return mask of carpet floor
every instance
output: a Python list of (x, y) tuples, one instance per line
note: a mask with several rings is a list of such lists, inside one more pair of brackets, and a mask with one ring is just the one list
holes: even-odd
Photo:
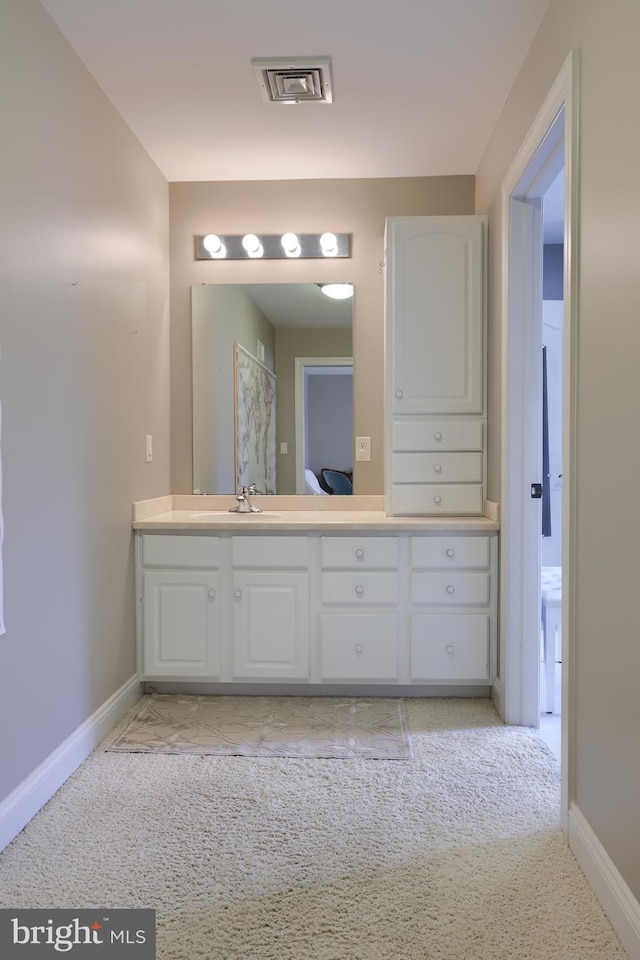
[(488, 699), (407, 699), (406, 704), (414, 761), (251, 758), (94, 752), (0, 856), (0, 907), (145, 907), (157, 910), (157, 960), (522, 960), (624, 960), (625, 954), (559, 830), (560, 770), (549, 749), (532, 730), (503, 726)]

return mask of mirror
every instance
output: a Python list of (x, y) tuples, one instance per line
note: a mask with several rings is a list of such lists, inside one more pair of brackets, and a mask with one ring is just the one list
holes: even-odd
[(234, 494), (240, 486), (255, 483), (257, 493), (298, 494), (329, 494), (333, 491), (322, 475), (323, 468), (343, 475), (334, 479), (343, 494), (353, 470), (353, 299), (333, 300), (324, 295), (318, 283), (271, 284), (196, 284), (192, 288), (193, 457), (193, 490), (201, 494)]

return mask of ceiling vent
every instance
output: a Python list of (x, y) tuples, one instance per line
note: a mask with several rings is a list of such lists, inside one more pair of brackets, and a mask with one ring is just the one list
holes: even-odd
[(259, 85), (264, 102), (287, 103), (318, 102), (333, 103), (333, 85), (331, 71), (331, 61), (329, 57), (308, 57), (306, 58), (274, 58), (252, 59), (251, 63)]

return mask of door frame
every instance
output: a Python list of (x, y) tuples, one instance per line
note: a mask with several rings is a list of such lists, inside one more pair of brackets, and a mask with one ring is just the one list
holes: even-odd
[(295, 452), (296, 474), (296, 494), (300, 495), (305, 493), (304, 473), (306, 457), (307, 431), (305, 377), (305, 368), (310, 367), (338, 367), (353, 366), (353, 357), (295, 357), (295, 394), (294, 399), (295, 421)]
[[(573, 718), (573, 668), (575, 591), (576, 415), (577, 384), (579, 191), (578, 150), (579, 139), (578, 116), (579, 60), (577, 51), (571, 51), (503, 181), (501, 198), (502, 260), (502, 403), (501, 434), (503, 439), (501, 468), (500, 675), (497, 697), (499, 711), (506, 723), (538, 725), (540, 716), (531, 717), (532, 703), (538, 704), (539, 632), (531, 629), (530, 618), (535, 615), (539, 624), (539, 579), (530, 577), (532, 544), (525, 520), (530, 513), (530, 483), (542, 479), (524, 474), (536, 455), (525, 443), (509, 445), (509, 438), (523, 433), (526, 425), (526, 406), (522, 391), (523, 364), (527, 356), (521, 345), (532, 335), (526, 324), (530, 316), (522, 307), (522, 302), (530, 302), (532, 273), (524, 252), (525, 244), (513, 245), (513, 199), (523, 192), (535, 197), (535, 182), (556, 144), (548, 136), (559, 116), (563, 114), (564, 220), (563, 397), (562, 401), (563, 447), (562, 542), (563, 587), (562, 596), (562, 634), (561, 821), (566, 830), (569, 802), (573, 794), (572, 758)], [(532, 676), (531, 663), (535, 656), (537, 665)]]

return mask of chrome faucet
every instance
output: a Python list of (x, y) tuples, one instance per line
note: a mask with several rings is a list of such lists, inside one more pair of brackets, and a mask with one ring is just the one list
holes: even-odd
[(236, 497), (238, 505), (230, 508), (229, 512), (248, 513), (257, 513), (262, 512), (261, 508), (250, 503), (250, 496), (256, 495), (255, 485), (251, 484), (250, 486), (241, 486)]

